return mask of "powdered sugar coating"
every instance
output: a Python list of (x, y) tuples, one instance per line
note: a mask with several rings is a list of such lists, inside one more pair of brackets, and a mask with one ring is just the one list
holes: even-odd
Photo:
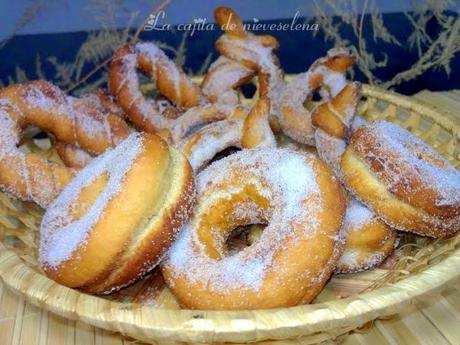
[(187, 157), (194, 171), (198, 171), (218, 153), (229, 147), (240, 147), (241, 143), (242, 127), (242, 121), (223, 120), (206, 125), (198, 131), (192, 135), (179, 142), (177, 146)]
[(353, 198), (350, 202), (347, 208), (344, 222), (343, 226), (347, 229), (347, 231), (352, 229), (356, 231), (357, 230), (362, 227), (367, 223), (371, 221), (375, 218), (375, 214), (364, 205), (355, 199)]
[[(38, 82), (35, 84), (31, 83), (25, 86), (24, 93), (24, 101), (27, 107), (28, 112), (32, 113), (37, 112), (44, 112), (52, 114), (59, 120), (59, 118), (66, 119), (72, 123), (73, 140), (74, 144), (80, 144), (80, 138), (85, 137), (95, 141), (101, 140), (109, 144), (115, 143), (107, 116), (100, 111), (97, 107), (93, 107), (93, 99), (85, 97), (83, 98), (78, 98), (67, 96), (59, 89), (51, 84), (41, 84)], [(23, 113), (22, 115), (24, 119), (29, 118), (29, 114)], [(55, 134), (59, 139), (60, 135), (59, 131), (55, 131)], [(85, 149), (91, 150), (91, 147)]]
[[(432, 149), (429, 145), (406, 130), (396, 125), (386, 121), (379, 120), (372, 124), (372, 129), (380, 139), (379, 142), (383, 143), (391, 152), (395, 152), (400, 160), (399, 164), (411, 167), (411, 173), (415, 175), (422, 183), (422, 188), (434, 189), (437, 195), (436, 206), (441, 207), (460, 203), (460, 172), (456, 169), (444, 158)], [(393, 174), (392, 178), (389, 182), (389, 188), (405, 179), (404, 174)], [(406, 188), (411, 188), (409, 183)]]
[[(256, 291), (261, 287), (268, 271), (282, 268), (273, 266), (276, 252), (289, 249), (285, 247), (285, 241), (290, 238), (293, 228), (302, 223), (305, 233), (302, 237), (303, 241), (313, 232), (320, 231), (318, 221), (315, 216), (321, 204), (321, 194), (311, 162), (313, 158), (285, 149), (260, 149), (256, 150), (245, 150), (215, 162), (197, 176), (198, 205), (190, 222), (184, 227), (180, 236), (169, 252), (165, 265), (178, 276), (183, 276), (192, 283), (200, 281), (213, 291), (224, 293), (228, 288)], [(213, 208), (213, 204), (240, 192), (249, 184), (254, 185), (261, 196), (269, 200), (270, 206), (267, 210), (262, 209), (251, 200), (239, 203), (233, 207), (231, 217), (242, 217), (254, 223), (258, 221), (268, 222), (261, 239), (250, 247), (232, 256), (214, 260), (205, 254), (203, 245), (198, 239), (196, 230), (199, 223), (200, 215)], [(226, 185), (229, 179), (238, 179), (238, 171), (243, 171), (246, 178), (243, 184)], [(221, 242), (226, 240), (214, 235)], [(213, 191), (217, 185), (218, 192)], [(212, 226), (209, 231), (213, 231)]]
[[(41, 238), (39, 254), (39, 260), (43, 266), (55, 267), (70, 258), (72, 254), (76, 249), (85, 244), (85, 240), (103, 213), (109, 201), (119, 193), (121, 184), (127, 173), (131, 168), (134, 160), (142, 148), (143, 140), (141, 134), (132, 134), (115, 148), (97, 157), (75, 177), (56, 199), (50, 204), (43, 218), (41, 226)], [(72, 220), (72, 204), (76, 202), (83, 188), (91, 185), (93, 181), (104, 173), (109, 175), (107, 185), (82, 217), (76, 220)]]
[(239, 99), (238, 94), (234, 87), (239, 84), (241, 80), (248, 78), (254, 75), (254, 71), (237, 62), (228, 59), (221, 55), (209, 68), (206, 77), (202, 86), (202, 90), (203, 94), (212, 99), (214, 103), (233, 104), (235, 105), (239, 103)]
[(220, 44), (225, 47), (221, 53), (232, 59), (239, 61), (250, 61), (258, 66), (258, 71), (268, 76), (268, 88), (267, 92), (271, 102), (272, 113), (276, 113), (276, 109), (278, 109), (278, 96), (284, 84), (284, 78), (283, 73), (279, 66), (273, 53), (273, 47), (261, 45), (258, 36), (249, 33), (245, 39), (236, 39), (228, 35), (221, 36), (218, 41), (218, 48)]

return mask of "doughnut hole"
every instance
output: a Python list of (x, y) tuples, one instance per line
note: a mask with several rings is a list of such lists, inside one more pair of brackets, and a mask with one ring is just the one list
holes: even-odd
[(230, 234), (226, 242), (226, 248), (227, 252), (230, 256), (235, 254), (239, 252), (245, 248), (250, 246), (259, 240), (267, 224), (258, 223), (244, 226), (240, 226), (234, 229)]
[(197, 235), (201, 243), (206, 243), (205, 253), (212, 259), (219, 260), (230, 253), (229, 249), (227, 245), (227, 241), (236, 228), (256, 223), (268, 223), (268, 216), (271, 206), (268, 198), (262, 196), (256, 185), (252, 184), (247, 184), (240, 192), (231, 194), (230, 199), (226, 198), (226, 202), (221, 202), (217, 199), (202, 216), (198, 228)]

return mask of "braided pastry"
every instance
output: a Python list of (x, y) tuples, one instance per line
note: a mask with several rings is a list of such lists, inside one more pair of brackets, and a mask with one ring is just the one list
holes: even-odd
[(314, 129), (311, 122), (311, 112), (304, 107), (304, 103), (316, 90), (320, 89), (322, 97), (327, 100), (336, 95), (345, 86), (346, 82), (344, 74), (349, 67), (354, 63), (355, 59), (347, 49), (333, 49), (328, 51), (327, 56), (319, 59), (314, 62), (308, 71), (297, 75), (284, 87), (280, 96), (278, 119), (283, 132), (288, 136), (297, 141), (305, 144), (314, 145)]
[(146, 99), (139, 88), (139, 82), (137, 74), (138, 69), (151, 78), (155, 80), (158, 92), (174, 103), (179, 108), (187, 109), (199, 105), (203, 97), (199, 87), (192, 82), (187, 75), (172, 62), (161, 49), (154, 44), (142, 42), (124, 46), (116, 52), (109, 68), (109, 87), (121, 107), (137, 128), (153, 133), (163, 129), (170, 129), (174, 120), (163, 116), (160, 102)]
[[(101, 114), (105, 116), (116, 116), (121, 119), (125, 117), (123, 110), (114, 101), (113, 96), (106, 91), (99, 89), (94, 93), (83, 96), (80, 100), (85, 102), (90, 107), (98, 110), (98, 114)], [(87, 165), (94, 157), (86, 151), (73, 144), (69, 144), (58, 141), (55, 144), (55, 148), (59, 156), (65, 165), (69, 167), (80, 169)], [(129, 131), (123, 131), (120, 135), (121, 139), (124, 132), (127, 137)], [(123, 121), (118, 122), (124, 127), (126, 127)], [(93, 113), (89, 113), (90, 116)]]
[(249, 113), (242, 111), (231, 116), (227, 119), (209, 124), (179, 142), (177, 146), (189, 160), (194, 170), (198, 171), (214, 157), (219, 152), (231, 147), (242, 148), (269, 147), (276, 147), (276, 143), (275, 138), (270, 128), (268, 120), (270, 108), (269, 101), (265, 99), (259, 99)]
[(57, 196), (73, 175), (72, 171), (49, 161), (35, 154), (27, 154), (18, 149), (22, 130), (29, 125), (34, 125), (51, 134), (60, 142), (75, 144), (91, 153), (98, 154), (115, 145), (127, 135), (128, 127), (119, 117), (110, 115), (104, 116), (95, 109), (88, 107), (84, 100), (67, 96), (57, 87), (45, 81), (36, 81), (23, 84), (12, 85), (0, 90), (1, 110), (2, 121), (5, 129), (1, 139), (1, 154), (0, 185), (3, 190), (24, 201), (32, 201), (43, 207), (47, 205)]
[(216, 48), (220, 54), (258, 73), (259, 77), (259, 96), (262, 98), (269, 98), (271, 102), (272, 114), (276, 114), (278, 95), (284, 84), (284, 74), (279, 66), (279, 62), (274, 52), (279, 46), (278, 40), (270, 35), (256, 35), (246, 31), (241, 19), (231, 8), (223, 7), (219, 7), (214, 12), (216, 21), (222, 28), (225, 32), (216, 42)]

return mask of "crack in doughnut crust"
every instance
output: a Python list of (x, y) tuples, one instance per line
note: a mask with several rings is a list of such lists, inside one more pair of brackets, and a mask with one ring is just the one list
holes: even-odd
[(390, 225), (398, 229), (415, 233), (423, 236), (440, 237), (449, 236), (460, 229), (460, 172), (424, 142), (405, 130), (391, 123), (379, 120), (372, 124), (361, 127), (352, 134), (350, 143), (342, 157), (341, 164), (344, 177), (348, 188)]
[(43, 218), (40, 230), (41, 239), (39, 253), (39, 260), (42, 268), (47, 275), (58, 283), (92, 293), (109, 293), (129, 284), (144, 275), (156, 265), (174, 240), (176, 234), (184, 222), (188, 219), (194, 200), (194, 180), (191, 168), (185, 157), (173, 149), (157, 136), (137, 133), (131, 135), (118, 146), (97, 157), (72, 180), (62, 192), (49, 206)]
[[(253, 309), (289, 306), (310, 302), (320, 291), (333, 271), (343, 249), (343, 235), (340, 231), (345, 209), (345, 201), (342, 188), (329, 167), (314, 155), (298, 153), (287, 149), (255, 149), (241, 151), (214, 163), (197, 176), (198, 199), (192, 218), (185, 226), (162, 265), (162, 269), (166, 282), (182, 305), (189, 308), (202, 309)], [(224, 243), (235, 227), (263, 222), (268, 224), (259, 240), (251, 246), (229, 257)]]
[(27, 83), (11, 85), (0, 90), (0, 115), (3, 131), (0, 141), (0, 185), (3, 190), (23, 201), (32, 201), (43, 207), (47, 206), (60, 192), (73, 176), (74, 171), (49, 161), (37, 154), (25, 153), (18, 148), (21, 141), (22, 131), (29, 125), (36, 126), (54, 136), (58, 142), (75, 145), (84, 150), (94, 154), (98, 154), (117, 144), (128, 135), (129, 129), (125, 122), (117, 116), (109, 114), (103, 114), (97, 109), (91, 108), (85, 98), (76, 98), (66, 95), (57, 87), (45, 81), (35, 81)]

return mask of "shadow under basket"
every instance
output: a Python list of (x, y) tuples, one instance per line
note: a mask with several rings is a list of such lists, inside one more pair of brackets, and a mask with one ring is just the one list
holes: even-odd
[[(417, 298), (436, 292), (458, 280), (460, 273), (460, 233), (448, 239), (436, 240), (401, 233), (399, 247), (383, 267), (368, 272), (334, 276), (312, 304), (280, 309), (245, 311), (201, 311), (180, 309), (171, 292), (166, 288), (157, 270), (136, 284), (113, 295), (102, 297), (88, 295), (60, 285), (44, 276), (37, 264), (37, 250), (40, 222), (43, 211), (34, 205), (9, 199), (6, 195), (0, 193), (0, 277), (4, 284), (33, 304), (70, 319), (78, 320), (143, 341), (158, 343), (167, 342), (206, 343), (219, 342), (242, 343), (269, 340), (286, 340), (282, 343), (297, 343), (310, 344), (336, 338), (379, 318), (385, 318), (400, 311)], [(363, 85), (364, 96), (358, 112), (370, 121), (377, 119), (386, 119), (405, 128), (431, 145), (455, 166), (460, 168), (460, 126), (433, 107), (376, 87)], [(25, 144), (26, 149), (40, 151), (51, 159), (56, 158), (53, 148), (30, 138)], [(250, 104), (253, 100), (244, 100)]]

